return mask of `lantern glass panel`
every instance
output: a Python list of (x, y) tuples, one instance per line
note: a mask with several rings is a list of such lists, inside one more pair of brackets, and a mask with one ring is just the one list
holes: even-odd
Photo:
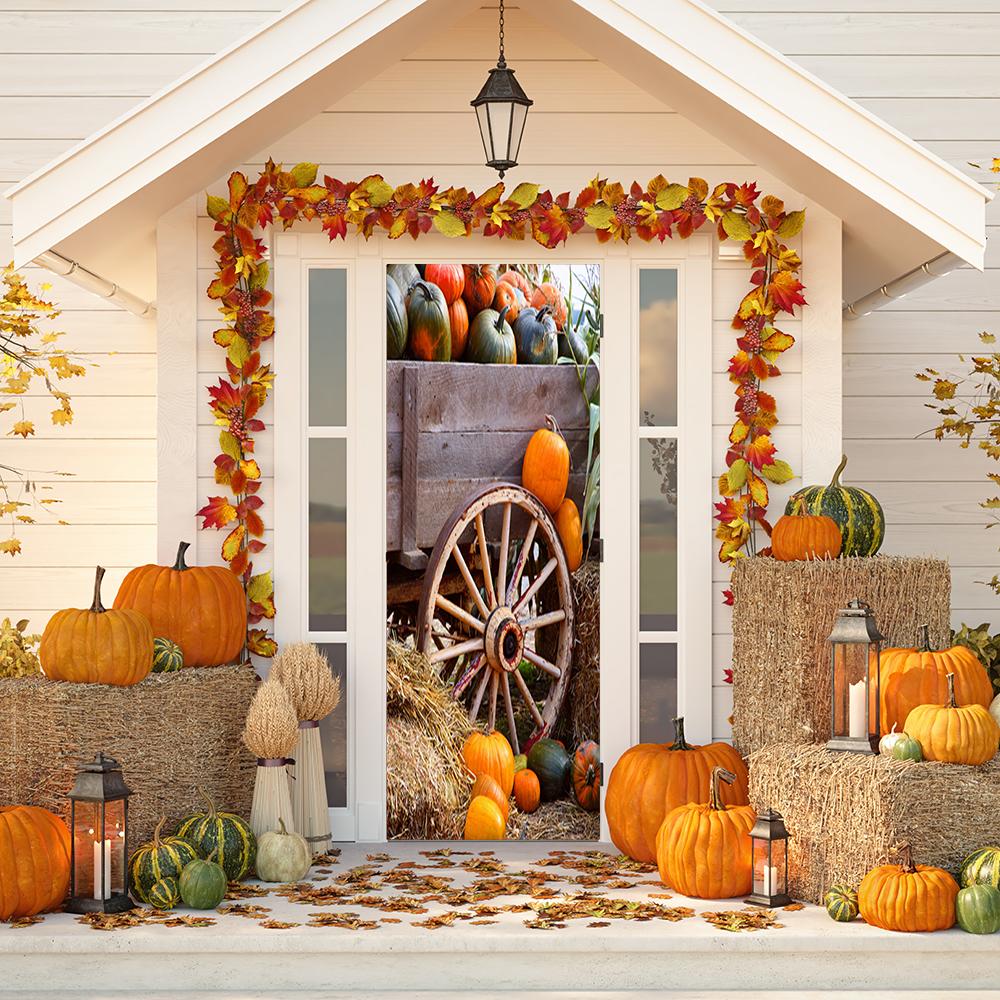
[(509, 159), (508, 152), (511, 130), (512, 106), (510, 102), (502, 101), (487, 104), (490, 121), (490, 130), (492, 138), (492, 158), (499, 161), (505, 161)]
[(834, 642), (833, 647), (833, 736), (838, 737), (847, 737), (864, 739), (869, 735), (867, 682), (870, 651), (874, 652), (874, 647), (864, 644)]
[(74, 848), (73, 894), (80, 897), (87, 896), (97, 899), (102, 898), (95, 871), (95, 845), (99, 837), (100, 821), (100, 803), (89, 801), (77, 801), (74, 805), (74, 826), (73, 830)]
[(488, 104), (478, 104), (475, 108), (485, 154), (487, 161), (493, 161), (493, 142), (491, 138), (488, 108)]
[(125, 800), (115, 800), (105, 804), (105, 836), (110, 864), (110, 895), (125, 894), (126, 887)]
[(771, 842), (765, 839), (756, 837), (752, 839), (753, 859), (753, 894), (760, 896), (770, 896), (772, 892), (772, 879)]
[(513, 119), (513, 123), (511, 135), (511, 144), (509, 157), (511, 161), (517, 161), (519, 157), (519, 153), (528, 107), (522, 104), (512, 104)]
[(770, 842), (772, 882), (771, 895), (782, 895), (787, 893), (787, 840), (776, 840)]

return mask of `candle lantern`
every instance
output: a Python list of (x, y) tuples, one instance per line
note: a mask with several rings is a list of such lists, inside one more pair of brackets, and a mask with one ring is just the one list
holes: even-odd
[(786, 906), (792, 901), (787, 892), (788, 880), (787, 842), (789, 836), (782, 817), (778, 812), (770, 809), (758, 815), (755, 824), (749, 834), (752, 845), (753, 885), (752, 895), (744, 902), (767, 907)]
[(108, 913), (127, 911), (133, 906), (126, 891), (128, 799), (132, 793), (126, 784), (119, 763), (99, 752), (93, 760), (82, 764), (78, 771), (75, 784), (68, 796), (71, 808), (71, 873), (70, 896), (65, 909), (77, 913), (102, 912)]
[(854, 598), (837, 616), (829, 639), (831, 646), (831, 737), (827, 744), (827, 749), (864, 753), (877, 753), (880, 736), (880, 645), (884, 638), (879, 632), (870, 607), (863, 601)]

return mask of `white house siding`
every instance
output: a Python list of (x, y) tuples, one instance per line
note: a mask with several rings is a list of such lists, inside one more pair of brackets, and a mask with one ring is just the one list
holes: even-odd
[[(989, 580), (1000, 567), (1000, 536), (983, 530), (988, 520), (977, 503), (992, 491), (983, 474), (998, 469), (982, 452), (920, 436), (934, 423), (925, 385), (913, 380), (913, 373), (927, 365), (945, 373), (962, 371), (955, 354), (981, 351), (980, 330), (1000, 331), (1000, 198), (988, 208), (990, 242), (984, 274), (965, 268), (863, 319), (844, 325), (844, 433), (850, 481), (869, 487), (881, 498), (889, 522), (884, 552), (933, 553), (949, 558), (952, 566), (952, 624), (990, 622), (1000, 628), (1000, 600), (977, 581)], [(976, 179), (991, 185), (998, 177), (971, 167), (970, 162), (988, 165), (1000, 151), (1000, 0), (712, 0), (718, 10)]]

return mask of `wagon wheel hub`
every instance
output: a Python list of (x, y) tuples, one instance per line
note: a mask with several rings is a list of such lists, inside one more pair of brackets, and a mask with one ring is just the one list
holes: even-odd
[(504, 671), (508, 673), (518, 669), (523, 655), (524, 643), (524, 632), (510, 608), (506, 606), (498, 606), (491, 614), (487, 622), (484, 636), (485, 640), (485, 651), (488, 664), (495, 671)]

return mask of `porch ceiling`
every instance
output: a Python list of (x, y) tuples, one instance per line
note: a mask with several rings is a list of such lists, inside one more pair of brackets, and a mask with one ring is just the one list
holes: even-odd
[[(651, 94), (666, 96), (671, 106), (844, 221), (845, 297), (855, 299), (947, 250), (981, 268), (985, 244), (985, 204), (991, 195), (969, 179), (696, 0), (538, 0), (531, 12)], [(7, 192), (14, 204), (15, 261), (24, 265), (51, 248), (147, 298), (155, 295), (154, 234), (158, 217), (288, 131), (304, 123), (392, 63), (441, 22), (479, 7), (478, 0), (303, 0)]]

